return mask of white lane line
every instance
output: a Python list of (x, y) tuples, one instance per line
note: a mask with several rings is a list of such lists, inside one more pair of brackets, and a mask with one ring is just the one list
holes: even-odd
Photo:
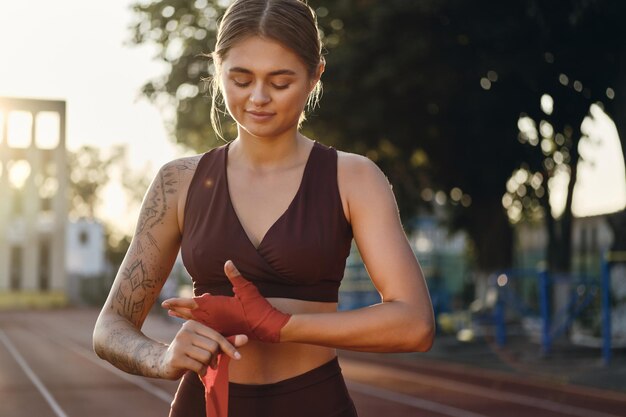
[(58, 417), (69, 417), (61, 408), (52, 395), (47, 389), (15, 347), (4, 331), (0, 329), (0, 340), (11, 354), (15, 360), (36, 387)]
[[(544, 399), (516, 393), (496, 390), (456, 381), (449, 379), (431, 376), (421, 375), (414, 372), (390, 368), (380, 365), (370, 364), (356, 360), (342, 359), (342, 368), (345, 363), (346, 370), (353, 366), (366, 370), (371, 374), (387, 375), (392, 378), (398, 379), (451, 391), (455, 391), (471, 395), (479, 396), (493, 400), (510, 402), (529, 407), (542, 409), (559, 413), (573, 417), (620, 417), (615, 415), (575, 406), (571, 406)], [(347, 378), (351, 378), (348, 372)]]
[(86, 349), (79, 345), (73, 342), (60, 340), (46, 335), (45, 337), (57, 344), (79, 355), (104, 369), (129, 382), (139, 387), (158, 398), (169, 404), (173, 401), (174, 397), (166, 391), (147, 382), (139, 376), (132, 375), (122, 371), (105, 361), (95, 357), (95, 353), (91, 350)]
[(488, 417), (484, 415), (449, 406), (439, 403), (414, 397), (408, 395), (355, 382), (347, 380), (346, 382), (350, 391), (405, 405), (420, 409), (438, 413), (452, 417)]

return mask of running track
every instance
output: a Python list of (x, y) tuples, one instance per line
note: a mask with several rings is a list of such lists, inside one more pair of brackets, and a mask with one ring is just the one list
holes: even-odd
[[(99, 359), (91, 350), (91, 332), (98, 312), (90, 309), (48, 311), (0, 312), (0, 417), (121, 417), (166, 417), (177, 382), (148, 379), (125, 374)], [(511, 416), (552, 417), (574, 416), (583, 417), (626, 416), (626, 394), (528, 380), (524, 381), (507, 374), (433, 361), (404, 363), (374, 359), (363, 360), (368, 356), (340, 354), (340, 361), (360, 417), (428, 416), (437, 417), (507, 417)], [(165, 341), (170, 340), (178, 328), (175, 323), (150, 316), (144, 329), (149, 336)]]

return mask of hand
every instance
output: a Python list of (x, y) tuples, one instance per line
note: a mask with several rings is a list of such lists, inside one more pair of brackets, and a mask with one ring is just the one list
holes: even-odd
[(162, 306), (169, 309), (168, 314), (172, 316), (187, 320), (196, 320), (215, 330), (224, 336), (230, 336), (238, 334), (246, 334), (251, 336), (251, 332), (246, 320), (245, 312), (241, 303), (236, 297), (220, 296), (216, 296), (206, 293), (199, 297), (191, 298), (173, 298), (163, 301)]
[(170, 309), (169, 314), (180, 318), (197, 320), (226, 336), (238, 334), (246, 334), (252, 339), (275, 343), (280, 341), (280, 331), (292, 315), (283, 313), (272, 306), (259, 292), (255, 285), (243, 278), (232, 262), (227, 260), (224, 267), (225, 273), (233, 285), (234, 297), (218, 296), (207, 294), (192, 299), (184, 298), (175, 298), (166, 300), (162, 303), (163, 307)]
[[(273, 307), (260, 293), (255, 285), (251, 282), (245, 279), (236, 268), (232, 261), (228, 260), (224, 266), (225, 273), (233, 285), (233, 290), (244, 311), (246, 321), (252, 333), (246, 333), (256, 339), (266, 342), (276, 343), (280, 342), (280, 331), (287, 323), (291, 319), (291, 314), (284, 313)], [(202, 301), (199, 306), (202, 308)]]
[(179, 379), (186, 371), (191, 370), (202, 376), (206, 374), (208, 366), (216, 370), (218, 355), (223, 352), (230, 358), (237, 359), (241, 357), (236, 348), (245, 345), (249, 338), (242, 334), (226, 338), (216, 331), (196, 321), (186, 321), (174, 338), (172, 342), (163, 353), (160, 362), (159, 376), (168, 379)]

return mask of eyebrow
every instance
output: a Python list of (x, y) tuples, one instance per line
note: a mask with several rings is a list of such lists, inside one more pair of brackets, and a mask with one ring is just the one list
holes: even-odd
[[(281, 69), (279, 70), (273, 71), (268, 74), (268, 75), (272, 76), (281, 75), (295, 75), (297, 74), (293, 71), (288, 69)], [(249, 70), (241, 67), (234, 67), (230, 69), (229, 68), (229, 73), (233, 73), (233, 72), (237, 73), (252, 74), (252, 71)]]

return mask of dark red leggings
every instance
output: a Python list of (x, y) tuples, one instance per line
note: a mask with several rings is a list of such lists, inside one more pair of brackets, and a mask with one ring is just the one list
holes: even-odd
[[(252, 385), (233, 383), (229, 383), (229, 417), (358, 417), (356, 410), (348, 392), (337, 357), (325, 364), (300, 375), (273, 384)], [(181, 381), (170, 411), (169, 417), (205, 417), (204, 388), (196, 373), (188, 372)]]

